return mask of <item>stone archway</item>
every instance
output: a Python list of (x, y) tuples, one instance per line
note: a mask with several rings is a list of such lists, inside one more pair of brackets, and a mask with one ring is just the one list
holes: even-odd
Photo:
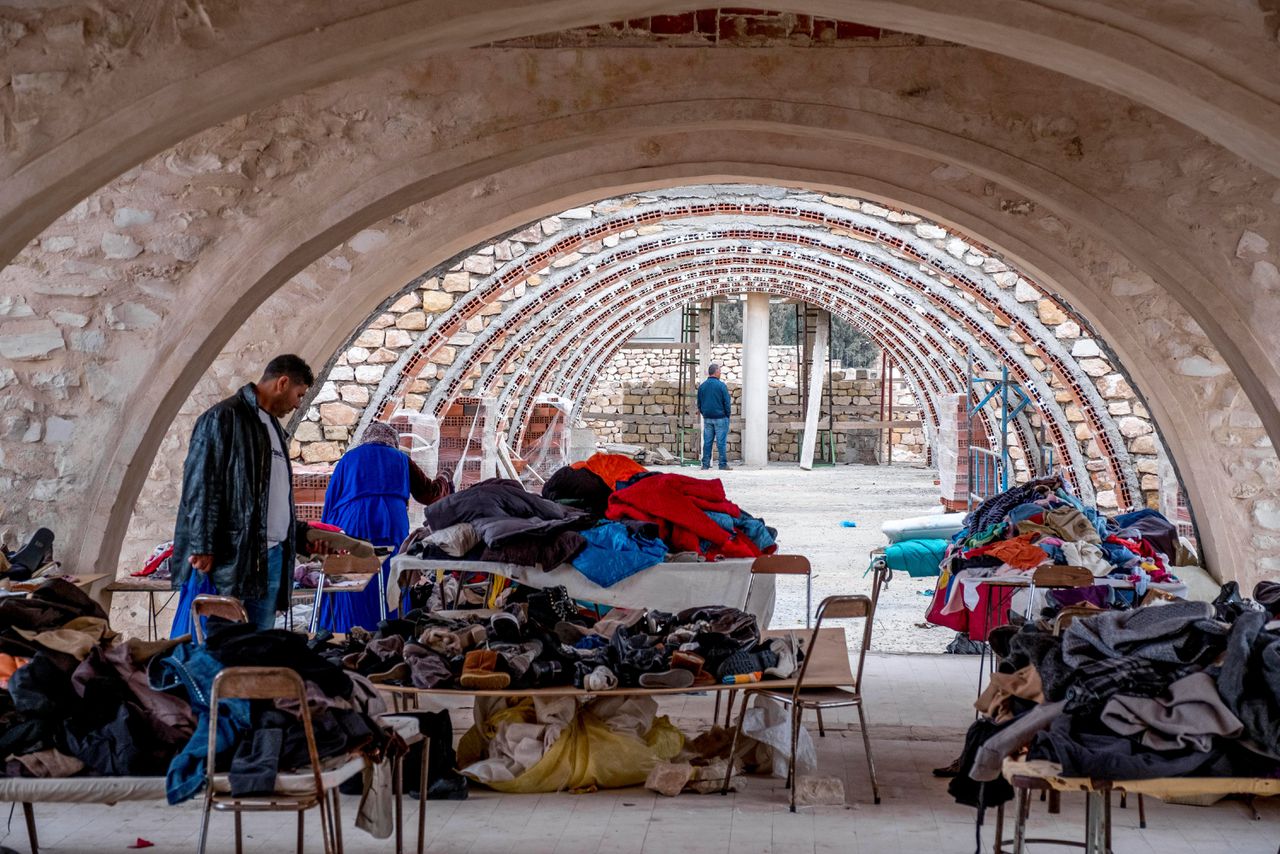
[[(394, 279), (370, 280), (342, 305), (262, 318), (289, 333), (253, 341), (301, 342), (314, 359), (332, 351), (360, 318), (413, 275), (486, 236), (573, 203), (638, 185), (737, 177), (856, 189), (926, 211), (990, 242), (1072, 299), (1129, 367), (1162, 424), (1196, 505), (1210, 515), (1209, 552), (1233, 573), (1269, 569), (1263, 543), (1240, 522), (1274, 501), (1266, 476), (1275, 454), (1255, 444), (1277, 420), (1275, 361), (1256, 336), (1270, 321), (1270, 302), (1245, 312), (1258, 243), (1247, 242), (1236, 264), (1211, 260), (1232, 257), (1241, 239), (1240, 222), (1186, 236), (1179, 224), (1191, 214), (1164, 206), (1160, 158), (1173, 151), (1196, 154), (1242, 188), (1232, 204), (1260, 199), (1269, 187), (1256, 172), (1170, 122), (1119, 99), (1020, 67), (1011, 104), (1035, 114), (1046, 81), (1062, 87), (1064, 107), (1081, 106), (1083, 145), (1137, 139), (1103, 169), (1083, 167), (1058, 138), (1021, 142), (936, 73), (938, 102), (885, 90), (883, 102), (824, 104), (822, 99), (848, 97), (805, 77), (807, 69), (781, 64), (775, 74), (786, 99), (759, 99), (739, 85), (758, 60), (727, 53), (724, 59), (674, 57), (644, 80), (644, 91), (619, 92), (619, 105), (527, 123), (528, 115), (502, 113), (519, 131), (490, 123), (496, 112), (477, 107), (466, 145), (409, 151), (405, 139), (387, 135), (387, 114), (347, 122), (349, 133), (369, 135), (361, 150), (330, 141), (315, 159), (299, 156), (313, 133), (324, 139), (323, 109), (370, 86), (385, 94), (388, 75), (318, 94), (184, 144), (171, 162), (187, 172), (275, 123), (287, 126), (275, 147), (254, 150), (234, 176), (220, 171), (183, 197), (190, 173), (167, 184), (146, 168), (106, 189), (46, 235), (49, 241), (95, 230), (108, 239), (69, 284), (53, 246), (31, 249), (1, 283), (3, 295), (37, 292), (39, 306), (72, 297), (60, 288), (112, 286), (106, 328), (50, 327), (45, 320), (20, 322), (22, 345), (107, 377), (100, 421), (56, 427), (57, 442), (11, 455), (15, 490), (91, 523), (83, 533), (78, 562), (112, 564), (147, 462), (208, 364), (222, 377), (244, 368), (234, 360), (214, 363), (256, 308), (312, 262), (380, 220), (429, 199), (432, 246), (412, 258), (386, 258), (383, 269), (414, 270)], [(184, 238), (148, 248), (143, 225), (114, 213), (163, 186), (191, 207), (233, 184), (215, 219), (192, 217)], [(504, 51), (452, 72), (499, 78), (530, 63), (556, 64), (564, 55)], [(37, 367), (22, 364), (21, 395), (53, 416), (88, 392), (42, 387)], [(951, 51), (973, 92), (1010, 84), (998, 59)], [(849, 58), (847, 71), (888, 86), (889, 56)], [(1181, 198), (1215, 211), (1227, 207), (1190, 179)], [(173, 267), (171, 274), (139, 277), (132, 272), (141, 253)], [(716, 68), (695, 93), (686, 90), (690, 62)], [(1213, 409), (1202, 417), (1180, 404), (1198, 395), (1211, 395)], [(587, 58), (625, 69), (643, 55)], [(962, 113), (973, 120), (964, 138), (948, 130)], [(315, 276), (297, 285), (304, 297), (326, 288)], [(1131, 341), (1135, 306), (1143, 311), (1142, 342)], [(652, 91), (662, 91), (669, 102), (645, 103)], [(1247, 224), (1266, 229), (1267, 214)], [(59, 355), (74, 337), (74, 356)], [(90, 447), (100, 458), (81, 464)]]
[[(69, 208), (127, 170), (204, 129), (305, 90), (386, 65), (500, 40), (611, 21), (644, 21), (646, 15), (699, 9), (699, 3), (611, 0), (584, 6), (565, 0), (534, 3), (506, 0), (450, 4), (369, 0), (356, 5), (293, 0), (283, 3), (241, 4), (198, 15), (167, 8), (152, 16), (133, 3), (109, 3), (81, 17), (43, 9), (7, 12), (4, 42), (15, 81), (5, 121), (10, 153), (0, 160), (7, 191), (0, 212), (0, 260), (6, 262)], [(1274, 25), (1266, 10), (1233, 3), (1191, 4), (1070, 3), (1065, 5), (979, 3), (958, 8), (944, 0), (911, 0), (894, 3), (811, 0), (782, 10), (943, 39), (1052, 70), (1110, 90), (1162, 112), (1274, 174), (1280, 174), (1275, 129), (1280, 123)]]

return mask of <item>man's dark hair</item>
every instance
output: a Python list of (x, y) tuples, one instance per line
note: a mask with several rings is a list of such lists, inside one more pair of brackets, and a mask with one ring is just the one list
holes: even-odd
[(314, 385), (314, 375), (312, 369), (299, 356), (292, 354), (285, 354), (274, 357), (267, 365), (261, 378), (265, 383), (282, 376), (287, 376), (293, 383), (309, 386)]

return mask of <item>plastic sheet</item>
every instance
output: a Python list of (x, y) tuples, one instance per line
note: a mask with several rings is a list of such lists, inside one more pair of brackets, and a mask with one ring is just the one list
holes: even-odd
[(533, 698), (477, 697), (475, 709), (476, 724), (459, 741), (458, 758), (463, 774), (502, 793), (538, 793), (642, 785), (656, 763), (674, 758), (684, 745), (684, 737), (666, 717), (655, 717), (657, 703), (647, 696), (602, 698), (580, 705), (571, 697)]
[(544, 425), (538, 425), (541, 431), (534, 434), (532, 424), (519, 453), (527, 462), (529, 470), (537, 474), (541, 481), (548, 479), (557, 470), (570, 462), (566, 447), (569, 434), (566, 414), (558, 405), (550, 415), (536, 416), (551, 419)]
[[(790, 712), (782, 702), (766, 695), (758, 695), (754, 705), (746, 713), (743, 723), (742, 733), (765, 746), (770, 754), (772, 776), (782, 778), (787, 776), (790, 751)], [(797, 775), (815, 773), (817, 766), (816, 749), (810, 733), (801, 725), (797, 742), (795, 765)]]
[(955, 404), (943, 402), (939, 406), (939, 425), (937, 431), (935, 458), (938, 467), (941, 496), (945, 499), (955, 501), (966, 500), (969, 492), (965, 462), (960, 459), (959, 437), (962, 420)]

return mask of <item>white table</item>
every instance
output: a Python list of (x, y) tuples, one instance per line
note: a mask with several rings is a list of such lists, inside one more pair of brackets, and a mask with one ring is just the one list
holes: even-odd
[(572, 598), (616, 607), (645, 608), (676, 612), (692, 607), (718, 605), (737, 607), (756, 616), (759, 627), (767, 627), (774, 608), (776, 578), (772, 575), (752, 575), (750, 559), (732, 559), (713, 562), (671, 562), (656, 564), (606, 588), (595, 584), (571, 565), (565, 564), (547, 571), (533, 567), (499, 562), (427, 559), (401, 555), (392, 558), (385, 601), (398, 602), (400, 595), (399, 575), (407, 571), (434, 572), (440, 570), (498, 575), (535, 588), (564, 586)]

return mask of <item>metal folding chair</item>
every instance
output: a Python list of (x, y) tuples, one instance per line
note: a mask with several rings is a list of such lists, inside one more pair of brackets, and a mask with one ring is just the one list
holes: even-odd
[[(774, 554), (759, 557), (754, 559), (750, 568), (750, 578), (746, 595), (743, 605), (744, 610), (749, 603), (756, 575), (804, 575), (806, 579), (806, 604), (805, 627), (810, 628), (812, 612), (811, 604), (812, 584), (811, 564), (807, 558), (801, 555), (790, 555)], [(737, 690), (729, 690), (728, 700), (724, 725), (727, 729), (732, 723), (732, 711), (737, 694)], [(721, 702), (721, 692), (716, 692), (713, 722), (718, 724)]]
[[(297, 853), (304, 854), (304, 813), (315, 806), (320, 810), (324, 854), (340, 854), (343, 848), (338, 786), (363, 770), (366, 761), (358, 755), (327, 771), (321, 766), (303, 680), (296, 672), (287, 668), (247, 667), (229, 667), (220, 672), (214, 680), (212, 691), (204, 801), (197, 853), (205, 854), (211, 811), (228, 811), (234, 813), (237, 854), (243, 851), (241, 812), (294, 812), (297, 816)], [(236, 797), (230, 793), (229, 775), (216, 772), (217, 736), (220, 701), (227, 699), (270, 700), (289, 699), (297, 702), (307, 745), (309, 768), (296, 773), (277, 775), (275, 792), (264, 796)]]
[(209, 594), (202, 594), (195, 597), (191, 605), (191, 617), (193, 638), (197, 644), (203, 644), (205, 640), (205, 632), (200, 618), (214, 616), (234, 622), (248, 622), (247, 613), (242, 602), (234, 597)]
[[(865, 595), (839, 595), (827, 597), (820, 603), (804, 659), (797, 673), (795, 687), (789, 690), (763, 689), (745, 693), (741, 710), (731, 743), (731, 754), (737, 743), (750, 694), (762, 693), (786, 704), (791, 709), (791, 745), (787, 782), (790, 792), (790, 810), (795, 813), (795, 756), (804, 709), (812, 708), (820, 715), (821, 709), (854, 706), (858, 713), (875, 804), (881, 801), (875, 770), (862, 693), (865, 657), (870, 645), (874, 614), (873, 600)], [(859, 619), (864, 619), (864, 627), (853, 684), (847, 686), (806, 688), (805, 679), (823, 622), (829, 619)], [(732, 761), (721, 792), (727, 792), (732, 770)]]

